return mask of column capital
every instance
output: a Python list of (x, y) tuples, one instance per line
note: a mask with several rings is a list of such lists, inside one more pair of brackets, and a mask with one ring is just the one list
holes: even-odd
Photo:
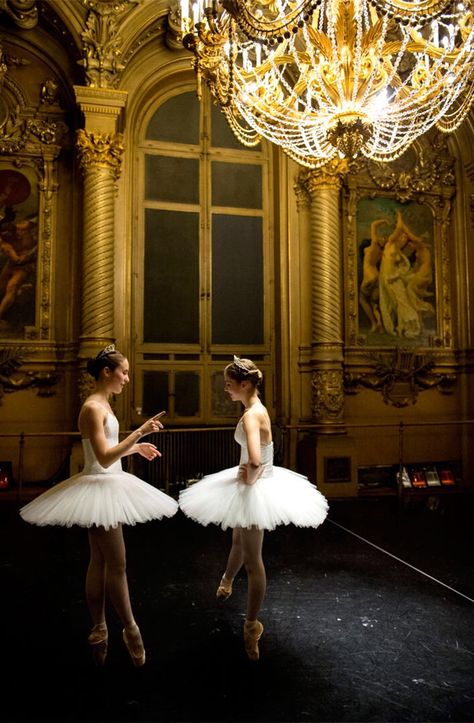
[(76, 101), (84, 115), (85, 124), (85, 129), (89, 131), (108, 133), (116, 132), (117, 120), (125, 107), (128, 95), (127, 91), (103, 88), (80, 86), (74, 86)]
[(346, 158), (341, 159), (337, 158), (333, 158), (328, 161), (317, 169), (303, 172), (300, 176), (299, 182), (307, 191), (311, 197), (319, 190), (325, 189), (334, 190), (339, 190), (341, 186), (343, 177), (348, 173), (349, 165)]
[(80, 165), (83, 171), (87, 170), (94, 167), (100, 167), (104, 168), (112, 173), (114, 180), (117, 180), (120, 174), (122, 160), (124, 149), (122, 134), (102, 133), (87, 132), (83, 129), (77, 130), (76, 144)]

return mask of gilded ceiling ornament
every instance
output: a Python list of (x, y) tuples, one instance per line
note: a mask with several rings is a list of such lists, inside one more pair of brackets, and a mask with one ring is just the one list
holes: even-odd
[(24, 58), (14, 56), (4, 52), (0, 41), (0, 87), (1, 91), (0, 104), (0, 153), (15, 153), (31, 143), (33, 136), (43, 144), (49, 145), (57, 142), (67, 129), (64, 123), (56, 123), (39, 119), (31, 119), (27, 99), (20, 86), (11, 76), (9, 69), (14, 67), (27, 66), (31, 63)]
[(100, 133), (88, 132), (83, 129), (79, 129), (77, 133), (76, 145), (80, 164), (84, 171), (96, 165), (105, 167), (112, 171), (115, 179), (119, 178), (124, 148), (122, 134)]
[(0, 125), (0, 153), (14, 153), (22, 149), (26, 144), (28, 139), (27, 122), (21, 115), (20, 108), (17, 104), (13, 106), (9, 103), (7, 97), (3, 95), (2, 100), (2, 121)]
[(66, 128), (65, 124), (59, 124), (54, 122), (50, 122), (42, 120), (28, 120), (26, 123), (26, 127), (27, 131), (38, 138), (41, 143), (48, 145), (58, 143), (62, 134), (63, 134)]
[(2, 80), (9, 68), (13, 67), (24, 66), (31, 64), (27, 59), (12, 55), (8, 53), (4, 52), (3, 46), (0, 39), (0, 85)]
[(59, 84), (55, 79), (51, 78), (46, 78), (41, 87), (40, 94), (40, 104), (52, 105), (58, 101), (59, 89)]
[(92, 87), (105, 88), (116, 88), (120, 81), (121, 73), (126, 65), (121, 61), (122, 45), (122, 39), (118, 33), (121, 15), (137, 2), (95, 2), (84, 0), (84, 4), (90, 9), (86, 24), (86, 28), (81, 35), (83, 42), (84, 57), (79, 63), (84, 67), (88, 85)]
[(38, 12), (36, 0), (0, 0), (0, 9), (7, 13), (16, 25), (22, 29), (32, 29), (38, 24)]

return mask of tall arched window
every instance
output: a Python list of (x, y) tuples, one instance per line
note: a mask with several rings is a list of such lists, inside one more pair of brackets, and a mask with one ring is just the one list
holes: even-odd
[(136, 336), (136, 398), (145, 414), (167, 408), (170, 423), (219, 423), (235, 417), (239, 410), (223, 393), (222, 370), (234, 353), (256, 359), (266, 371), (266, 403), (271, 406), (271, 343), (272, 255), (269, 234), (268, 160), (264, 148), (248, 149), (239, 144), (231, 132), (220, 110), (206, 97), (199, 103), (194, 91), (179, 92), (163, 100), (148, 115), (139, 148), (137, 186), (139, 215), (136, 266), (135, 314)]

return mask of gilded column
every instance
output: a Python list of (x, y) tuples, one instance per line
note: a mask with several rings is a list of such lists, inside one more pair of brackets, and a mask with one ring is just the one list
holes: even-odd
[(347, 171), (347, 160), (330, 160), (323, 168), (306, 173), (304, 183), (310, 197), (311, 286), (311, 367), (312, 409), (313, 419), (322, 425), (321, 432), (330, 432), (343, 423), (343, 344), (342, 333), (343, 305), (340, 218), (340, 191), (343, 176)]
[(120, 174), (123, 152), (122, 134), (116, 132), (116, 124), (120, 111), (125, 106), (126, 93), (122, 91), (75, 86), (76, 96), (85, 118), (85, 127), (77, 132), (76, 148), (84, 179), (82, 270), (81, 328), (79, 357), (85, 358), (96, 352), (97, 347), (104, 346), (115, 340), (114, 323), (114, 249), (115, 235), (114, 231), (116, 183)]

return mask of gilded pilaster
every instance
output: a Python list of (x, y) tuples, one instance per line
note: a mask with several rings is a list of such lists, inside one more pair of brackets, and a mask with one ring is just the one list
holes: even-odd
[(340, 213), (340, 191), (343, 176), (347, 171), (347, 160), (333, 160), (318, 170), (305, 173), (304, 183), (310, 198), (311, 285), (311, 330), (312, 412), (314, 419), (329, 431), (337, 424), (341, 424), (343, 419), (343, 391), (342, 318), (343, 312)]
[(78, 130), (76, 144), (77, 153), (84, 178), (84, 213), (82, 261), (81, 338), (80, 357), (85, 358), (96, 352), (97, 348), (115, 340), (114, 309), (115, 205), (115, 184), (119, 177), (124, 149), (122, 135), (116, 132), (116, 122), (120, 112), (125, 103), (126, 93), (113, 90), (76, 87), (76, 96), (84, 113), (86, 128)]

